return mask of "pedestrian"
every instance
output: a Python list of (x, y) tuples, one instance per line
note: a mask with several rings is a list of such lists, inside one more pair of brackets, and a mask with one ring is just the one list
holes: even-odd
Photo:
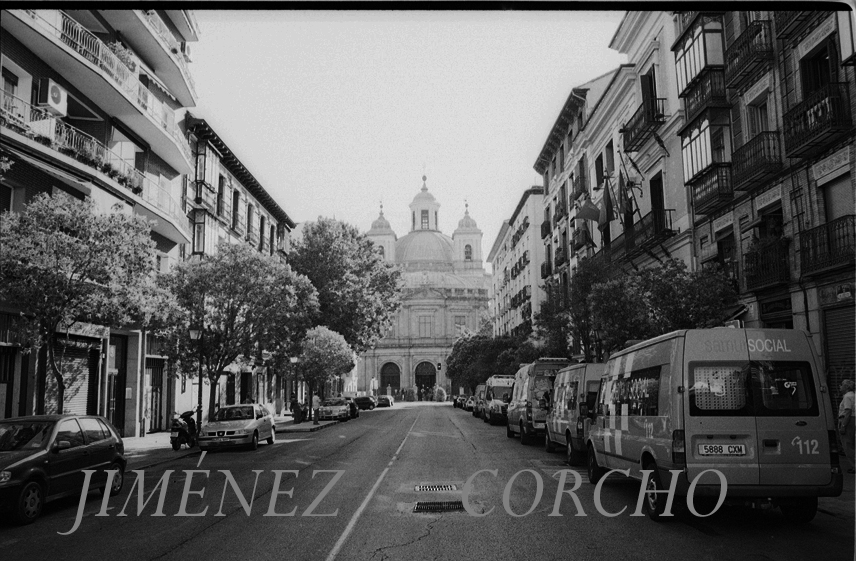
[(853, 451), (856, 447), (856, 419), (854, 416), (854, 408), (856, 408), (856, 393), (853, 392), (856, 385), (853, 380), (845, 379), (840, 386), (840, 391), (842, 395), (842, 399), (839, 407), (838, 426), (838, 430), (843, 447), (844, 454), (846, 455), (850, 467), (847, 471), (848, 474), (856, 474), (856, 452)]
[(316, 391), (312, 398), (313, 419), (314, 423), (312, 424), (318, 425), (319, 423), (318, 417), (321, 404), (321, 400)]

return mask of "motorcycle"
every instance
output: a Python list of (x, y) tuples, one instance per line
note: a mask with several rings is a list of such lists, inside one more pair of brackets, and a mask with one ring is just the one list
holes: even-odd
[(196, 422), (194, 418), (195, 411), (187, 411), (172, 420), (170, 440), (173, 450), (178, 451), (183, 443), (191, 447), (197, 445), (197, 431)]

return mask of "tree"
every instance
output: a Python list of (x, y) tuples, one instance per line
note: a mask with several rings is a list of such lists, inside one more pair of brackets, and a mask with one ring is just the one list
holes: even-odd
[(723, 271), (716, 269), (688, 272), (683, 261), (672, 259), (654, 267), (621, 275), (605, 283), (593, 285), (589, 302), (593, 327), (600, 332), (607, 352), (622, 348), (628, 339), (646, 339), (680, 329), (689, 329), (711, 327), (724, 321), (723, 311), (737, 302), (737, 296), (731, 283)]
[(548, 280), (544, 287), (546, 298), (541, 304), (540, 308), (534, 315), (533, 322), (535, 335), (542, 342), (544, 355), (554, 357), (569, 357), (570, 318), (567, 301), (567, 297), (562, 286), (554, 281)]
[(46, 345), (47, 365), (57, 384), (56, 397), (58, 412), (63, 412), (66, 389), (76, 382), (74, 372), (65, 372), (58, 363), (54, 348), (57, 334), (77, 321), (92, 321), (108, 325), (122, 325), (135, 321), (146, 306), (145, 299), (158, 294), (152, 279), (155, 254), (148, 221), (138, 215), (125, 213), (117, 206), (109, 213), (96, 213), (94, 203), (75, 199), (67, 195), (51, 196), (40, 193), (21, 212), (5, 214), (0, 223), (0, 298), (20, 308), (22, 312), (17, 328), (28, 349), (36, 352), (37, 362), (42, 347)]
[[(213, 385), (209, 395), (209, 420), (214, 413), (215, 397), (214, 386), (229, 365), (253, 364), (267, 351), (272, 353), (273, 362), (284, 365), (289, 354), (296, 354), (297, 346), (318, 309), (317, 294), (308, 279), (293, 272), (289, 266), (274, 257), (262, 254), (246, 244), (231, 244), (223, 242), (214, 255), (180, 263), (165, 278), (165, 283), (175, 295), (181, 310), (168, 330), (171, 335), (170, 351), (186, 374), (193, 375), (198, 369), (201, 355), (204, 372)], [(203, 333), (200, 340), (190, 339), (190, 329), (202, 327)]]
[(293, 244), (290, 261), (296, 271), (308, 277), (318, 291), (319, 309), (315, 324), (324, 325), (340, 334), (358, 354), (368, 349), (388, 331), (400, 306), (401, 274), (395, 266), (384, 261), (371, 241), (354, 227), (339, 221), (319, 217), (317, 222), (304, 224), (302, 238)]
[(531, 362), (541, 354), (531, 342), (509, 337), (493, 337), (481, 335), (462, 336), (454, 343), (451, 354), (446, 358), (447, 374), (455, 386), (469, 387), (471, 391), (493, 374), (515, 374), (521, 363)]
[(310, 393), (316, 390), (328, 380), (351, 371), (354, 366), (354, 352), (342, 335), (323, 326), (319, 326), (308, 330), (302, 344), (302, 350), (299, 356), (298, 369), (300, 377), (308, 384)]
[(569, 298), (568, 313), (571, 337), (579, 343), (586, 362), (594, 362), (600, 358), (599, 342), (593, 329), (591, 309), (589, 305), (593, 286), (607, 281), (616, 274), (616, 268), (609, 260), (600, 258), (587, 258), (579, 261), (572, 277), (569, 290)]

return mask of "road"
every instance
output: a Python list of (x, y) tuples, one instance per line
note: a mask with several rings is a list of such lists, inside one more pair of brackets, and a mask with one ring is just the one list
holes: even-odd
[[(582, 483), (576, 494), (585, 517), (580, 515), (572, 497), (561, 493), (558, 511), (554, 508), (562, 470), (569, 469), (561, 453), (547, 454), (540, 445), (522, 446), (518, 439), (506, 439), (504, 427), (490, 426), (449, 404), (403, 404), (363, 413), (360, 418), (313, 433), (280, 435), (275, 445), (261, 445), (257, 451), (233, 450), (184, 457), (143, 470), (146, 498), (167, 470), (172, 470), (163, 499), (162, 516), (158, 516), (159, 489), (138, 516), (134, 474), (129, 473), (122, 493), (108, 502), (104, 516), (95, 516), (103, 508), (100, 495), (90, 494), (77, 530), (65, 536), (75, 523), (79, 499), (52, 502), (37, 523), (23, 528), (0, 522), (0, 550), (4, 558), (22, 560), (118, 559), (123, 561), (164, 559), (199, 560), (254, 559), (346, 560), (447, 559), (610, 559), (745, 559), (804, 560), (822, 555), (827, 560), (854, 559), (854, 510), (824, 506), (809, 526), (787, 524), (779, 512), (726, 507), (705, 520), (682, 515), (666, 523), (654, 523), (645, 516), (635, 516), (639, 485), (614, 475), (603, 486), (600, 501), (604, 513), (623, 513), (609, 518), (597, 510), (594, 489), (578, 466)], [(460, 501), (464, 483), (475, 473), (469, 511), (412, 513), (416, 501)], [(224, 472), (230, 473), (246, 499), (246, 508), (238, 499)], [(282, 471), (275, 503), (271, 511), (277, 469)], [(565, 472), (565, 490), (573, 487), (573, 473)], [(182, 513), (205, 512), (204, 516), (178, 516)], [(421, 484), (438, 488), (417, 491)], [(266, 516), (272, 512), (294, 516)]]

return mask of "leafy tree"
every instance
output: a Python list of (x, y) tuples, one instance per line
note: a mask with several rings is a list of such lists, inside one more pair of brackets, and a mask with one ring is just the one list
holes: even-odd
[(599, 350), (599, 343), (593, 329), (591, 309), (589, 305), (593, 286), (606, 281), (616, 274), (616, 268), (609, 260), (588, 258), (579, 261), (570, 282), (568, 310), (571, 337), (579, 343), (586, 362), (594, 362), (601, 358)]
[(628, 339), (646, 339), (676, 330), (710, 327), (723, 322), (722, 311), (737, 302), (737, 295), (728, 277), (720, 269), (709, 269), (693, 272), (687, 271), (685, 264), (679, 260), (669, 260), (657, 266), (619, 276), (605, 283), (593, 285), (589, 302), (593, 327), (601, 333), (606, 350), (613, 351), (622, 348)]
[(319, 309), (315, 324), (323, 324), (342, 335), (351, 347), (359, 354), (367, 350), (390, 329), (395, 314), (400, 307), (401, 275), (397, 268), (381, 258), (373, 243), (353, 226), (331, 219), (319, 217), (318, 222), (304, 224), (302, 239), (294, 242), (289, 259), (296, 272), (307, 276), (318, 291)]
[[(209, 399), (209, 418), (213, 415), (215, 396), (213, 388), (229, 365), (253, 364), (266, 351), (272, 353), (275, 364), (284, 365), (289, 354), (296, 354), (296, 349), (318, 308), (316, 292), (308, 280), (275, 257), (264, 255), (246, 244), (224, 243), (219, 244), (216, 254), (178, 264), (165, 279), (165, 283), (173, 292), (181, 308), (169, 329), (172, 339), (171, 351), (184, 371), (192, 375), (198, 370), (201, 355), (204, 372), (212, 383)], [(200, 341), (191, 340), (189, 330), (201, 326), (205, 329)]]
[(548, 280), (544, 287), (546, 298), (541, 304), (540, 308), (534, 315), (533, 321), (535, 335), (542, 342), (544, 356), (559, 357), (569, 357), (570, 318), (567, 297), (561, 285), (554, 281)]
[(298, 369), (300, 378), (308, 384), (311, 393), (320, 388), (328, 379), (350, 372), (354, 366), (354, 353), (343, 336), (322, 325), (308, 330), (302, 342), (302, 350), (299, 356)]
[[(0, 226), (0, 298), (17, 306), (23, 311), (16, 327), (30, 350), (36, 352), (37, 362), (42, 347), (46, 345), (47, 365), (56, 380), (58, 413), (63, 411), (66, 389), (75, 382), (75, 372), (66, 372), (57, 360), (53, 343), (60, 332), (77, 321), (93, 321), (105, 324), (128, 324), (141, 315), (149, 298), (165, 297), (153, 284), (154, 244), (150, 237), (150, 227), (147, 221), (138, 215), (120, 212), (118, 205), (109, 213), (97, 213), (93, 202), (76, 200), (68, 195), (52, 196), (41, 194), (34, 198), (21, 213), (3, 214)], [(150, 321), (156, 316), (153, 312), (143, 319)]]
[(438, 402), (445, 402), (447, 395), (445, 389), (439, 387), (434, 388), (433, 401)]
[(493, 374), (514, 374), (522, 363), (531, 362), (541, 354), (531, 342), (509, 337), (493, 338), (482, 334), (459, 338), (453, 346), (451, 354), (446, 358), (447, 374), (453, 383), (453, 387), (468, 387), (472, 391)]

